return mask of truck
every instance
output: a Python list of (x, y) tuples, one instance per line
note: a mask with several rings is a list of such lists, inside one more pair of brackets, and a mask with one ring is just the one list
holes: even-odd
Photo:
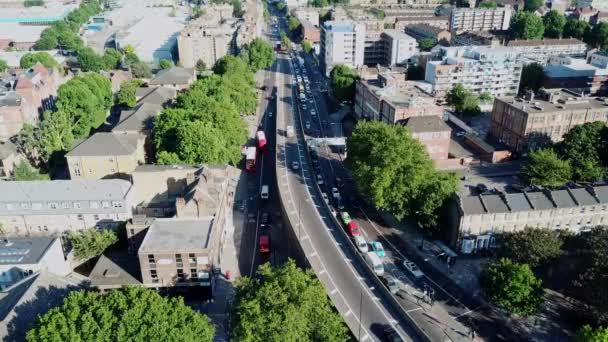
[(365, 259), (368, 264), (372, 269), (376, 275), (381, 276), (385, 275), (384, 274), (384, 267), (381, 259), (377, 255), (375, 252), (369, 252), (365, 253)]

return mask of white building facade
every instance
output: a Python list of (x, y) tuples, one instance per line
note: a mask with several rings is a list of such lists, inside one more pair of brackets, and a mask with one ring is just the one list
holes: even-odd
[(329, 76), (333, 67), (338, 64), (343, 64), (353, 68), (358, 68), (364, 64), (365, 38), (366, 29), (364, 24), (349, 22), (351, 21), (328, 21), (323, 24), (321, 31), (321, 45), (320, 54), (323, 68), (325, 75)]
[(5, 234), (21, 236), (28, 235), (58, 235), (73, 231), (94, 227), (113, 228), (132, 217), (132, 210), (135, 205), (135, 193), (134, 188), (130, 182), (118, 179), (100, 180), (76, 180), (0, 182), (0, 220)]
[(390, 66), (395, 65), (402, 65), (414, 63), (414, 58), (419, 52), (418, 44), (415, 38), (397, 30), (385, 30), (382, 34), (382, 39), (385, 43), (385, 63)]
[(505, 30), (509, 29), (511, 17), (513, 13), (513, 9), (510, 7), (498, 7), (493, 9), (479, 8), (454, 8), (452, 11), (450, 21), (450, 31), (454, 34), (456, 34), (468, 31), (477, 32), (482, 31)]

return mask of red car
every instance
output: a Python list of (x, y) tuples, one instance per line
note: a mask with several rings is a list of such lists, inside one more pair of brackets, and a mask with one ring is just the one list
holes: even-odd
[(263, 235), (259, 237), (259, 249), (260, 253), (269, 253), (270, 251), (270, 240), (269, 236), (265, 235)]
[(360, 231), (358, 226), (356, 222), (353, 220), (354, 221), (350, 221), (347, 226), (348, 228), (349, 234), (352, 236), (356, 236), (360, 235)]

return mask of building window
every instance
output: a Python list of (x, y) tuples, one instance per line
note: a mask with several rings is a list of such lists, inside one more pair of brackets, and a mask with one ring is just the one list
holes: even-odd
[(58, 209), (58, 204), (53, 202), (49, 203), (48, 202), (48, 207), (51, 209)]
[(74, 202), (74, 208), (77, 209), (81, 209), (81, 203), (78, 202)]
[(197, 269), (193, 268), (194, 269), (190, 269), (191, 276), (191, 280), (193, 281), (197, 281), (198, 279)]
[(179, 268), (177, 270), (177, 281), (179, 282), (184, 280), (184, 274), (183, 269)]
[(196, 265), (196, 257), (194, 253), (190, 253), (189, 255), (189, 259), (190, 265), (191, 267), (195, 267)]
[(78, 220), (84, 220), (84, 218), (82, 214), (78, 214)]
[(114, 201), (113, 203), (112, 201), (112, 206), (115, 208), (122, 208), (123, 206), (122, 202), (118, 201)]
[(103, 201), (102, 203), (102, 207), (105, 209), (109, 208), (110, 207), (110, 203), (107, 201)]
[(81, 176), (81, 172), (79, 168), (75, 168), (74, 171), (75, 176), (79, 177)]
[(150, 275), (153, 280), (155, 279), (158, 280), (158, 278), (157, 271), (155, 270), (150, 270)]
[(148, 256), (148, 260), (150, 268), (155, 269), (156, 267), (156, 265), (154, 255), (150, 254)]
[(179, 267), (183, 267), (183, 263), (181, 254), (175, 254), (176, 266)]
[(21, 209), (27, 209), (29, 208), (29, 204), (27, 202), (23, 202), (22, 204), (21, 202)]
[(90, 202), (90, 208), (95, 209), (99, 208), (98, 207), (98, 202), (92, 201), (94, 202)]
[(135, 235), (135, 233), (134, 229), (130, 229), (130, 235), (133, 236)]

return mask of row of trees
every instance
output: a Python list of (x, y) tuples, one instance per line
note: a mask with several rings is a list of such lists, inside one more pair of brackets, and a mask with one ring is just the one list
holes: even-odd
[(34, 46), (34, 50), (48, 50), (57, 48), (65, 50), (76, 51), (80, 50), (84, 48), (84, 44), (78, 33), (81, 26), (87, 22), (90, 17), (102, 11), (102, 9), (97, 0), (92, 0), (81, 4), (78, 9), (73, 10), (63, 21), (56, 21), (48, 28), (43, 31), (39, 39)]
[(350, 1), (348, 0), (311, 0), (308, 5), (312, 5), (314, 7), (326, 7), (332, 5), (346, 5), (350, 3)]
[(532, 184), (550, 187), (558, 187), (570, 180), (586, 183), (603, 179), (606, 175), (608, 170), (608, 155), (607, 151), (608, 141), (608, 129), (603, 122), (594, 122), (576, 126), (563, 136), (563, 141), (551, 145), (549, 137), (538, 137), (539, 144), (544, 143), (545, 147), (529, 153), (528, 163), (524, 169), (524, 174)]
[(46, 111), (37, 127), (27, 124), (23, 128), (18, 138), (21, 149), (34, 163), (46, 165), (54, 153), (69, 150), (74, 140), (88, 137), (91, 131), (104, 123), (107, 113), (113, 102), (110, 80), (97, 73), (88, 73), (74, 78), (59, 87), (56, 105), (57, 111)]
[(356, 126), (351, 137), (347, 139), (348, 156), (346, 162), (352, 172), (355, 183), (359, 191), (372, 201), (377, 209), (389, 211), (399, 219), (409, 216), (414, 217), (422, 227), (430, 228), (436, 225), (438, 216), (438, 211), (447, 199), (455, 192), (457, 185), (457, 179), (453, 174), (436, 170), (425, 148), (417, 139), (413, 138), (408, 130), (400, 125), (390, 125), (380, 122), (361, 121)]
[[(608, 286), (608, 260), (608, 229), (604, 227), (596, 227), (575, 235), (567, 232), (558, 232), (548, 229), (526, 228), (522, 231), (505, 234), (498, 253), (501, 258), (486, 269), (480, 281), (487, 296), (499, 306), (510, 312), (523, 315), (536, 313), (542, 301), (543, 292), (542, 283), (535, 273), (550, 265), (559, 265), (559, 259), (563, 254), (569, 257), (568, 262), (580, 265), (577, 269), (578, 274), (574, 274), (568, 292), (583, 303), (580, 311), (583, 317), (597, 326), (606, 326), (608, 322), (608, 300), (605, 295), (605, 290)], [(581, 328), (580, 337), (596, 337), (606, 333), (606, 329), (588, 327)], [(594, 339), (582, 339), (582, 341), (597, 341)]]
[(241, 145), (245, 143), (248, 134), (240, 115), (252, 114), (256, 110), (257, 98), (255, 91), (255, 82), (250, 68), (242, 58), (231, 56), (224, 56), (215, 67), (215, 74), (197, 81), (184, 93), (177, 97), (175, 108), (164, 110), (154, 121), (154, 140), (157, 152), (157, 162), (163, 164), (173, 164), (177, 163), (198, 164), (204, 163), (217, 164), (237, 164), (241, 158)]
[(608, 23), (600, 23), (592, 27), (588, 22), (572, 18), (568, 19), (562, 14), (555, 10), (551, 10), (542, 18), (532, 12), (524, 11), (519, 11), (512, 17), (510, 27), (512, 38), (521, 39), (540, 39), (544, 37), (551, 38), (576, 38), (582, 40), (591, 46), (602, 49), (608, 48)]

